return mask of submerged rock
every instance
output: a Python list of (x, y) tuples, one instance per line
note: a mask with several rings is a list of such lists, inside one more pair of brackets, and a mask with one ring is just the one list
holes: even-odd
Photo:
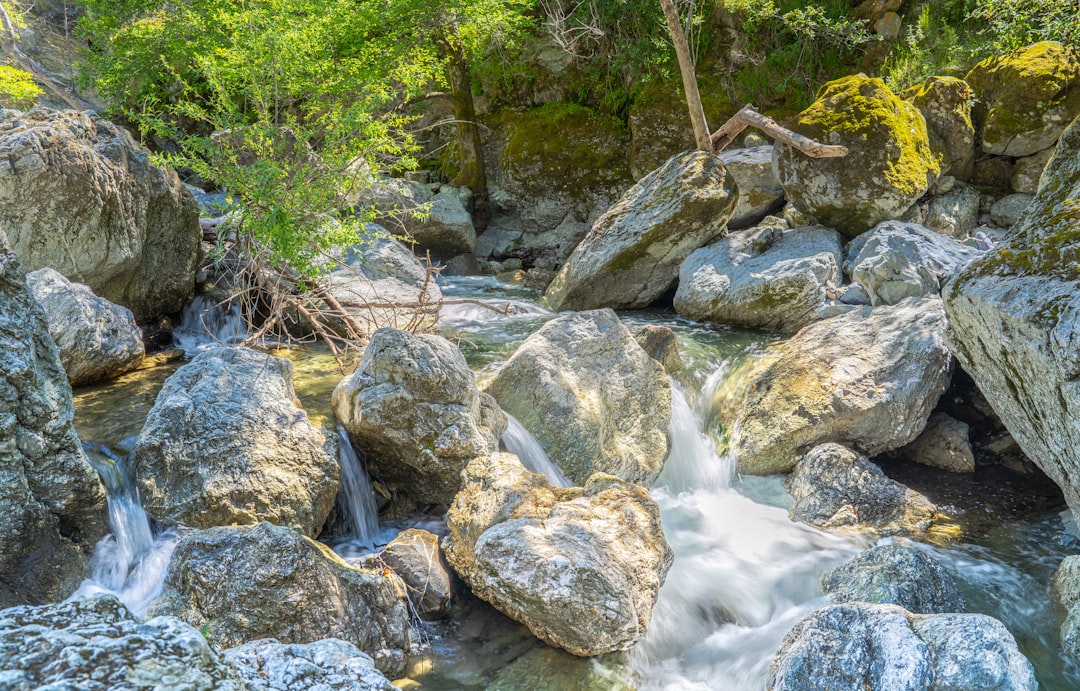
[(193, 292), (201, 238), (198, 205), (172, 169), (159, 169), (150, 162), (149, 153), (121, 128), (90, 113), (36, 108), (26, 113), (4, 109), (0, 115), (0, 221), (14, 249), (29, 270), (50, 266), (71, 279), (88, 285), (96, 295), (130, 309), (139, 321), (178, 311)]
[(638, 308), (647, 306), (663, 295), (675, 282), (681, 262), (693, 251), (722, 233), (738, 199), (736, 185), (719, 158), (708, 153), (695, 151), (677, 155), (638, 182), (596, 221), (545, 292), (544, 301), (554, 310), (586, 310), (600, 307)]
[(476, 458), (464, 470), (464, 486), (448, 513), (449, 536), (443, 542), (449, 562), (477, 596), (526, 626), (540, 639), (577, 655), (587, 656), (628, 649), (645, 634), (657, 594), (675, 557), (665, 541), (658, 508), (644, 488), (598, 472), (587, 480), (583, 488), (555, 489), (540, 475), (527, 471), (514, 455), (500, 454)]
[(844, 604), (822, 608), (795, 626), (785, 637), (773, 660), (766, 686), (777, 691), (802, 691), (806, 689), (828, 689), (832, 691), (864, 691), (868, 689), (890, 689), (915, 691), (921, 689), (1034, 691), (1038, 686), (1031, 663), (1021, 654), (1013, 637), (999, 620), (980, 614), (912, 614), (894, 605)]
[(32, 297), (20, 265), (0, 231), (0, 373), (0, 505), (0, 607), (56, 601), (69, 595), (88, 573), (87, 557), (96, 541), (107, 532), (104, 489), (85, 456), (74, 429), (71, 390), (41, 308)]
[(856, 602), (898, 605), (913, 613), (928, 614), (966, 611), (966, 603), (950, 573), (942, 567), (938, 561), (924, 551), (900, 544), (880, 545), (863, 552), (853, 559), (825, 574), (822, 580), (823, 590), (838, 602)]
[(311, 536), (318, 534), (327, 517), (339, 487), (340, 465), (324, 450), (325, 440), (298, 404), (293, 386), (291, 361), (246, 348), (219, 348), (204, 351), (169, 377), (162, 388), (133, 449), (132, 456), (145, 509), (158, 521), (202, 528), (234, 524), (251, 524), (264, 520), (295, 528)]
[(437, 536), (427, 531), (409, 528), (401, 533), (383, 549), (379, 556), (382, 562), (400, 577), (408, 590), (409, 597), (417, 613), (426, 620), (440, 619), (448, 613), (453, 595), (454, 576), (446, 562)]
[(560, 315), (529, 337), (495, 373), (484, 387), (502, 407), (535, 436), (552, 461), (576, 483), (582, 484), (596, 471), (648, 486), (658, 476), (668, 452), (668, 430), (671, 414), (671, 389), (663, 367), (645, 352), (611, 309)]
[(915, 462), (953, 472), (973, 472), (975, 468), (974, 456), (969, 437), (969, 425), (940, 412), (932, 414), (923, 433), (913, 442), (902, 450), (903, 455)]
[(380, 672), (396, 676), (404, 670), (404, 657), (411, 647), (408, 609), (402, 583), (395, 577), (350, 567), (328, 548), (292, 530), (264, 522), (252, 527), (221, 527), (187, 533), (178, 543), (168, 570), (162, 596), (151, 606), (150, 615), (173, 615), (207, 632), (207, 639), (220, 650), (269, 637), (284, 643), (310, 643), (327, 638), (341, 638), (373, 657)]
[(56, 344), (69, 381), (73, 385), (86, 384), (116, 376), (136, 368), (141, 364), (145, 353), (142, 334), (130, 310), (96, 296), (87, 286), (69, 281), (57, 271), (44, 267), (27, 275), (27, 283), (35, 299), (45, 312), (50, 333)]
[(305, 689), (321, 691), (395, 691), (395, 687), (377, 670), (373, 659), (353, 645), (343, 640), (331, 638), (303, 645), (295, 644), (284, 644), (272, 639), (256, 641), (225, 651), (222, 656), (226, 662), (235, 668), (248, 691), (299, 691)]
[(409, 333), (392, 329), (380, 329), (374, 333), (356, 372), (346, 378), (334, 389), (333, 409), (357, 450), (364, 453), (369, 468), (391, 491), (421, 503), (448, 505), (461, 487), (461, 470), (472, 458), (498, 450), (498, 439), (508, 423), (489, 395), (478, 392), (475, 377), (458, 348), (441, 336)]

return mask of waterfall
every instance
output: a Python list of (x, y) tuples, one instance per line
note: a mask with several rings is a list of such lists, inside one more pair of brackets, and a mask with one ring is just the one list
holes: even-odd
[(507, 452), (516, 455), (525, 467), (530, 471), (544, 475), (550, 484), (557, 487), (570, 487), (574, 485), (549, 458), (537, 439), (515, 418), (507, 413), (508, 427), (501, 437), (502, 444)]
[(344, 516), (353, 542), (360, 543), (366, 546), (374, 547), (379, 534), (378, 512), (375, 493), (366, 469), (353, 446), (344, 428), (339, 424), (337, 429), (338, 437), (339, 460), (341, 467), (341, 488), (338, 498), (338, 505)]
[(190, 355), (203, 348), (223, 344), (239, 344), (247, 338), (248, 334), (239, 305), (235, 301), (223, 302), (214, 297), (201, 295), (196, 297), (183, 309), (180, 323), (173, 332), (173, 338), (176, 345), (184, 350)]
[[(676, 493), (696, 489), (720, 490), (729, 488), (735, 476), (736, 468), (734, 460), (729, 456), (722, 457), (717, 454), (715, 442), (705, 433), (701, 416), (690, 406), (686, 389), (671, 377), (672, 405), (669, 432), (670, 447), (668, 457), (656, 484)], [(708, 381), (702, 398), (708, 398)], [(720, 376), (709, 376), (712, 382), (719, 380)], [(716, 371), (721, 372), (726, 369), (726, 363)]]

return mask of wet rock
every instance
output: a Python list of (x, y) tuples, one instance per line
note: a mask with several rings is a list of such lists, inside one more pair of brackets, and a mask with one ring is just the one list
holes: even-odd
[(72, 393), (42, 310), (27, 288), (25, 274), (0, 231), (0, 373), (0, 507), (0, 599), (0, 607), (56, 601), (69, 595), (88, 573), (87, 557), (96, 541), (107, 532), (104, 489), (83, 452), (73, 426)]
[[(448, 186), (433, 194), (427, 185), (400, 178), (388, 178), (376, 182), (360, 202), (365, 205), (374, 206), (380, 214), (381, 222), (391, 227), (396, 232), (402, 231), (416, 241), (422, 250), (430, 250), (439, 256), (450, 257), (474, 250), (476, 243), (476, 232), (469, 214), (464, 207), (460, 197), (453, 188)], [(416, 217), (417, 212), (423, 212), (423, 217)]]
[(944, 413), (935, 413), (929, 418), (926, 428), (918, 438), (902, 450), (903, 455), (915, 462), (953, 472), (973, 472), (975, 468), (974, 457), (969, 437), (969, 426), (965, 423), (955, 419)]
[(0, 224), (8, 234), (12, 247), (29, 271), (50, 266), (71, 279), (88, 285), (95, 294), (131, 310), (139, 321), (178, 311), (193, 292), (201, 235), (197, 203), (172, 170), (152, 166), (148, 152), (119, 127), (92, 114), (36, 108), (28, 113), (10, 110), (0, 111), (0, 212)]
[(1080, 54), (1075, 47), (1051, 41), (1043, 41), (979, 62), (964, 79), (973, 89), (977, 98), (973, 114), (979, 133), (982, 148), (986, 153), (1018, 157), (1029, 156), (1054, 145), (1067, 125), (1080, 114)]
[(735, 181), (738, 192), (738, 201), (727, 226), (734, 229), (745, 228), (755, 224), (768, 214), (778, 209), (783, 203), (783, 191), (774, 174), (772, 167), (773, 146), (769, 145), (725, 150), (718, 155), (724, 166)]
[(945, 282), (962, 267), (980, 255), (979, 251), (920, 225), (895, 221), (888, 221), (878, 225), (871, 231), (860, 236), (850, 243), (844, 268), (854, 281), (865, 288), (873, 305), (894, 305), (909, 297), (937, 296)]
[(506, 412), (514, 416), (536, 437), (552, 461), (576, 483), (583, 483), (595, 472), (607, 473), (648, 487), (660, 472), (668, 451), (668, 429), (671, 413), (671, 388), (663, 367), (644, 351), (611, 309), (560, 315), (528, 338), (488, 381), (485, 388)]
[(940, 300), (933, 298), (910, 298), (893, 307), (862, 307), (805, 328), (787, 342), (776, 345), (735, 372), (714, 401), (713, 410), (718, 419), (732, 420), (729, 450), (737, 456), (741, 472), (752, 474), (788, 472), (807, 449), (828, 441), (840, 442), (871, 456), (905, 445), (917, 437), (950, 379), (951, 357), (945, 346), (946, 323)]
[(250, 524), (263, 520), (295, 528), (310, 536), (318, 534), (327, 517), (339, 487), (339, 462), (324, 450), (325, 439), (296, 401), (291, 361), (246, 348), (221, 348), (204, 351), (169, 377), (162, 388), (131, 453), (145, 510), (158, 521), (203, 528), (221, 525)]
[(942, 175), (949, 175), (961, 180), (968, 180), (972, 174), (976, 148), (976, 134), (971, 118), (971, 111), (974, 92), (966, 82), (955, 77), (931, 76), (921, 84), (910, 87), (902, 93), (902, 98), (912, 103), (923, 115), (930, 130), (936, 136), (930, 141), (938, 140), (943, 154)]
[(1080, 602), (1080, 555), (1070, 555), (1065, 558), (1058, 567), (1053, 575), (1051, 585), (1051, 596), (1064, 611), (1069, 611)]
[(1033, 199), (1032, 195), (1016, 193), (1008, 195), (996, 201), (992, 206), (990, 212), (993, 223), (1004, 228), (1011, 228), (1024, 214)]
[(219, 527), (184, 534), (173, 553), (161, 598), (151, 606), (150, 615), (173, 615), (205, 632), (210, 643), (221, 650), (268, 637), (284, 643), (311, 643), (328, 638), (341, 638), (373, 657), (380, 672), (396, 676), (404, 670), (404, 658), (410, 648), (409, 615), (402, 583), (395, 577), (350, 567), (328, 548), (292, 530), (264, 522), (252, 527)]
[(136, 368), (141, 364), (145, 353), (141, 332), (130, 310), (98, 297), (85, 285), (71, 282), (54, 269), (43, 268), (27, 275), (27, 283), (35, 299), (45, 312), (50, 334), (57, 345), (69, 382), (73, 385), (85, 384), (113, 377)]
[(685, 366), (678, 349), (677, 335), (668, 327), (650, 324), (642, 324), (640, 325), (631, 325), (629, 329), (636, 341), (648, 355), (661, 364), (668, 374), (677, 374), (683, 370)]
[(826, 293), (842, 281), (840, 266), (843, 257), (839, 235), (834, 231), (819, 226), (785, 231), (769, 228), (757, 228), (731, 234), (714, 244), (695, 251), (682, 264), (674, 305), (679, 314), (698, 321), (708, 321), (744, 327), (793, 332), (821, 318), (819, 313), (826, 303)]
[(373, 659), (348, 642), (337, 639), (327, 639), (304, 645), (280, 643), (274, 640), (255, 641), (225, 651), (222, 656), (226, 662), (235, 668), (248, 691), (290, 691), (304, 689), (323, 691), (395, 691), (395, 687), (376, 668)]
[(134, 689), (196, 689), (208, 691), (242, 691), (246, 688), (236, 672), (221, 660), (198, 630), (173, 617), (155, 617), (142, 622), (111, 596), (100, 597), (40, 607), (19, 607), (0, 611), (0, 683), (6, 690), (19, 691), (48, 688), (87, 691), (108, 691)]
[(599, 307), (636, 308), (647, 306), (664, 294), (675, 283), (681, 262), (692, 252), (720, 234), (736, 205), (738, 194), (734, 179), (717, 156), (693, 150), (673, 157), (662, 166), (640, 180), (597, 220), (545, 292), (544, 301), (555, 310), (585, 310)]
[(358, 370), (338, 384), (332, 397), (335, 415), (347, 431), (355, 448), (364, 454), (370, 471), (393, 492), (423, 504), (448, 505), (461, 487), (460, 471), (472, 458), (498, 450), (498, 439), (506, 425), (505, 417), (488, 395), (478, 392), (475, 376), (458, 349), (443, 337), (382, 328), (374, 333), (365, 351)]
[(544, 646), (539, 646), (522, 655), (500, 670), (486, 691), (534, 691), (538, 689), (574, 689), (578, 691), (635, 691), (640, 687), (630, 670), (626, 666), (604, 662), (596, 658), (582, 658), (571, 655), (561, 650)]
[(912, 614), (897, 606), (887, 605), (845, 604), (822, 608), (798, 624), (785, 636), (771, 666), (766, 687), (777, 690), (828, 689), (832, 691), (863, 691), (867, 689), (951, 689), (968, 691), (998, 689), (1033, 691), (1038, 688), (1032, 666), (1020, 652), (1014, 639), (998, 620), (979, 614)]
[(862, 456), (838, 444), (817, 445), (800, 460), (787, 480), (786, 489), (795, 501), (789, 512), (791, 519), (828, 529), (848, 527), (875, 530), (882, 534), (918, 534), (929, 528), (935, 517), (936, 507), (924, 496), (885, 476), (881, 469)]
[(973, 231), (978, 225), (980, 195), (976, 189), (958, 181), (950, 190), (931, 199), (927, 207), (924, 225), (937, 232), (956, 238), (963, 238)]
[(409, 529), (398, 535), (380, 554), (381, 560), (401, 578), (405, 585), (414, 608), (421, 617), (431, 620), (440, 618), (448, 614), (453, 594), (453, 575), (445, 561), (437, 536), (427, 531), (416, 529)]
[(834, 601), (898, 605), (913, 613), (930, 614), (966, 611), (966, 603), (950, 573), (935, 559), (924, 551), (900, 544), (891, 544), (874, 547), (861, 553), (854, 559), (825, 574), (822, 580), (822, 588)]
[(924, 194), (940, 173), (939, 163), (931, 150), (925, 119), (914, 106), (898, 97), (879, 79), (856, 75), (829, 82), (820, 90), (816, 101), (796, 117), (790, 127), (799, 133), (826, 144), (840, 144), (849, 148), (848, 156), (838, 158), (812, 158), (784, 144), (776, 144), (774, 151), (774, 170), (788, 200), (823, 225), (834, 228), (849, 237), (854, 237), (880, 222), (898, 217)]
[(512, 454), (498, 454), (475, 459), (464, 470), (464, 486), (447, 515), (450, 534), (444, 542), (448, 561), (479, 597), (528, 627), (539, 639), (578, 655), (587, 656), (628, 649), (645, 633), (657, 595), (674, 558), (665, 540), (657, 506), (644, 488), (598, 472), (578, 488), (554, 489), (541, 475), (528, 472)]

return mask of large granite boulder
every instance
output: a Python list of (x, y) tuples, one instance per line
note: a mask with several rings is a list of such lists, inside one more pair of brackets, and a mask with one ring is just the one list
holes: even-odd
[(0, 607), (56, 601), (69, 595), (88, 573), (87, 555), (107, 530), (104, 489), (83, 452), (72, 423), (73, 415), (71, 390), (41, 308), (32, 297), (18, 262), (0, 231), (0, 372), (0, 499), (0, 581)]
[(477, 390), (475, 377), (458, 348), (441, 336), (380, 328), (371, 338), (358, 369), (335, 388), (332, 399), (335, 415), (346, 430), (354, 447), (363, 454), (371, 472), (391, 491), (421, 504), (449, 505), (461, 487), (460, 471), (472, 458), (498, 450), (498, 441), (508, 422), (491, 397)]
[(855, 602), (898, 605), (913, 613), (928, 614), (966, 611), (966, 603), (952, 575), (934, 558), (924, 550), (896, 543), (874, 547), (861, 553), (853, 559), (825, 574), (822, 580), (822, 588), (835, 602)]
[(535, 436), (551, 460), (575, 483), (584, 483), (593, 473), (602, 472), (648, 486), (658, 475), (669, 450), (668, 431), (671, 414), (671, 389), (662, 365), (646, 353), (611, 309), (560, 315), (528, 338), (486, 383), (485, 388), (501, 406)]
[(819, 226), (782, 231), (776, 228), (763, 227), (730, 234), (713, 245), (696, 250), (681, 264), (678, 288), (674, 300), (674, 307), (680, 315), (699, 321), (707, 321), (744, 327), (793, 332), (821, 318), (820, 310), (826, 305), (826, 292), (842, 282), (841, 266), (843, 255), (839, 233)]
[(471, 217), (462, 204), (461, 198), (454, 188), (447, 187), (434, 194), (426, 185), (401, 178), (391, 178), (377, 181), (361, 202), (373, 205), (379, 213), (383, 223), (389, 226), (395, 233), (409, 235), (422, 250), (430, 250), (438, 256), (451, 257), (458, 254), (472, 252), (476, 243), (476, 233)]
[(850, 149), (847, 157), (814, 159), (785, 144), (775, 144), (773, 161), (776, 174), (788, 200), (826, 226), (831, 227), (850, 237), (854, 237), (882, 221), (898, 217), (928, 190), (940, 172), (938, 160), (931, 150), (926, 122), (916, 107), (893, 94), (882, 80), (859, 74), (829, 82), (819, 91), (817, 100), (793, 120), (791, 128), (801, 134), (826, 144), (840, 144)]
[(593, 476), (582, 487), (563, 489), (552, 487), (541, 475), (527, 471), (514, 455), (498, 454), (475, 459), (464, 470), (464, 486), (447, 515), (450, 534), (443, 542), (449, 562), (476, 594), (510, 617), (525, 624), (540, 639), (577, 655), (588, 656), (628, 649), (645, 633), (657, 595), (674, 558), (665, 540), (657, 506), (644, 488), (601, 473)]
[(822, 608), (795, 626), (785, 637), (773, 660), (766, 686), (776, 691), (802, 691), (806, 689), (828, 689), (832, 691), (864, 691), (868, 688), (913, 691), (928, 689), (976, 691), (985, 690), (1035, 691), (1038, 686), (1031, 664), (1019, 650), (1016, 641), (1000, 621), (981, 614), (912, 614), (894, 605), (844, 604)]
[(71, 282), (58, 272), (50, 268), (42, 268), (27, 275), (27, 283), (35, 299), (43, 308), (51, 335), (58, 348), (61, 360), (69, 381), (73, 385), (85, 384), (113, 377), (136, 368), (141, 364), (145, 353), (142, 334), (131, 311), (97, 296), (85, 285)]
[(92, 114), (36, 108), (28, 113), (0, 110), (0, 224), (8, 234), (13, 248), (29, 270), (51, 267), (73, 280), (87, 285), (99, 296), (130, 309), (139, 321), (178, 311), (193, 292), (201, 237), (197, 203), (172, 170), (156, 168), (149, 160), (149, 152), (119, 127)]
[(912, 86), (902, 93), (902, 97), (914, 105), (924, 117), (931, 134), (931, 144), (943, 152), (942, 175), (950, 175), (960, 180), (968, 180), (973, 172), (976, 144), (976, 134), (971, 118), (972, 105), (974, 94), (970, 86), (964, 81), (955, 77), (932, 76), (920, 84)]
[(663, 295), (675, 283), (680, 265), (689, 254), (721, 234), (738, 201), (737, 186), (719, 158), (706, 152), (692, 151), (672, 157), (662, 166), (643, 178), (597, 220), (545, 292), (544, 301), (555, 310), (583, 310), (601, 307), (638, 308), (647, 306)]
[(284, 644), (271, 639), (255, 641), (225, 651), (222, 656), (225, 662), (234, 668), (248, 691), (300, 691), (308, 688), (314, 691), (395, 691), (396, 687), (376, 668), (374, 660), (355, 646), (343, 640), (330, 638), (307, 644)]
[(940, 299), (932, 298), (910, 298), (894, 306), (872, 308), (867, 306), (808, 326), (788, 341), (772, 347), (737, 371), (714, 399), (714, 414), (731, 425), (730, 451), (738, 458), (740, 472), (754, 474), (788, 472), (807, 449), (825, 442), (840, 442), (871, 456), (905, 445), (917, 437), (951, 378), (951, 357), (945, 345), (946, 322)]
[(829, 529), (850, 528), (867, 530), (886, 535), (924, 533), (935, 520), (936, 507), (924, 496), (885, 476), (881, 469), (864, 457), (838, 444), (829, 443), (814, 447), (795, 466), (785, 485), (794, 502), (788, 512), (793, 520)]
[(295, 528), (310, 536), (317, 535), (326, 520), (339, 487), (340, 468), (336, 458), (326, 453), (324, 435), (310, 423), (305, 411), (298, 405), (292, 383), (292, 361), (245, 348), (220, 347), (204, 351), (169, 377), (162, 388), (133, 449), (132, 456), (144, 507), (158, 521), (202, 528), (222, 525), (251, 524), (264, 520)]
[(772, 166), (773, 145), (741, 148), (731, 148), (720, 152), (719, 157), (730, 175), (734, 178), (738, 192), (738, 200), (728, 224), (730, 229), (748, 228), (783, 205), (783, 190), (776, 179)]
[(251, 527), (222, 527), (190, 532), (182, 537), (172, 556), (161, 597), (151, 607), (149, 616), (173, 615), (205, 631), (208, 641), (220, 650), (264, 638), (273, 638), (283, 643), (309, 643), (328, 638), (339, 638), (352, 643), (375, 659), (379, 671), (396, 676), (404, 670), (404, 657), (410, 649), (410, 622), (404, 589), (399, 579), (379, 572), (351, 568), (328, 548), (295, 531), (263, 522)]
[(851, 242), (848, 249), (848, 258), (844, 266), (846, 272), (867, 291), (873, 305), (894, 305), (909, 297), (934, 296), (940, 294), (941, 286), (962, 267), (983, 253), (960, 242), (920, 225), (898, 221), (886, 221)]
[(980, 62), (965, 77), (977, 96), (973, 115), (980, 137), (982, 149), (987, 153), (1018, 157), (1029, 156), (1054, 145), (1063, 131), (1080, 113), (1080, 51), (1076, 47), (1046, 40)]
[(1061, 487), (1074, 513), (1080, 508), (1080, 429), (1076, 424), (1076, 410), (1080, 409), (1080, 359), (1075, 345), (1080, 339), (1080, 209), (1075, 200), (1080, 197), (1080, 120), (1067, 129), (1044, 174), (1040, 190), (1016, 227), (985, 257), (967, 266), (942, 292), (950, 326), (949, 346), (1026, 454)]

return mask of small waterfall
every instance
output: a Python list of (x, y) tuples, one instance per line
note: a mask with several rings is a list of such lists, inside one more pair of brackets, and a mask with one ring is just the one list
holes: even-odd
[(378, 512), (375, 493), (366, 469), (353, 446), (344, 428), (339, 424), (337, 429), (339, 456), (342, 474), (338, 505), (344, 516), (354, 542), (374, 547), (379, 534)]
[(190, 355), (208, 346), (238, 344), (244, 341), (249, 335), (241, 313), (240, 306), (235, 301), (227, 302), (205, 295), (195, 297), (183, 310), (180, 323), (172, 334), (176, 346), (183, 349)]
[[(702, 489), (720, 490), (729, 488), (735, 476), (736, 466), (734, 459), (729, 456), (722, 457), (717, 454), (715, 442), (705, 433), (701, 417), (691, 408), (686, 390), (679, 382), (671, 378), (672, 402), (671, 421), (669, 429), (670, 449), (665, 464), (656, 484), (667, 488), (674, 493)], [(720, 379), (710, 375), (710, 380)], [(727, 368), (721, 367), (718, 372)]]
[(549, 458), (537, 439), (515, 418), (507, 413), (508, 427), (501, 437), (502, 444), (507, 452), (516, 455), (525, 467), (530, 471), (544, 475), (552, 486), (566, 488), (574, 485)]

